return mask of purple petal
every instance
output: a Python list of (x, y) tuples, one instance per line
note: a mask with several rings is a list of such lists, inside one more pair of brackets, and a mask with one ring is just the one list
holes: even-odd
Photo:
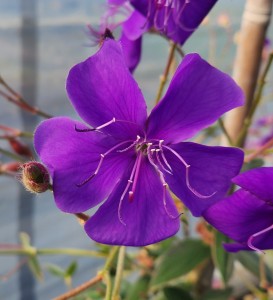
[[(235, 241), (242, 244), (242, 246), (227, 246), (226, 249), (230, 251), (240, 250), (247, 246), (248, 239), (254, 234), (268, 227), (273, 224), (273, 207), (267, 204), (250, 193), (242, 189), (241, 189), (232, 195), (218, 202), (210, 207), (203, 215), (207, 221), (217, 229)], [(259, 249), (273, 248), (273, 232), (272, 230), (253, 239), (253, 245)]]
[(170, 27), (167, 33), (167, 36), (179, 44), (183, 45), (188, 38), (192, 35), (217, 1), (218, 0), (191, 0), (185, 7), (183, 11), (180, 15), (179, 21), (177, 24), (176, 20), (177, 16), (174, 16), (174, 22), (176, 27)]
[[(190, 210), (194, 216), (200, 216), (204, 210), (223, 197), (230, 187), (231, 179), (239, 172), (243, 162), (243, 152), (239, 149), (227, 147), (212, 147), (191, 143), (183, 142), (169, 147), (178, 153), (183, 160), (190, 166), (188, 176), (190, 187), (196, 191), (196, 193), (190, 190), (186, 183), (186, 168), (182, 162), (170, 151), (165, 148), (164, 150), (165, 156), (170, 166), (171, 166), (173, 175), (165, 173), (167, 183), (169, 184), (170, 188)], [(213, 195), (210, 197), (198, 197), (198, 193), (204, 196), (208, 196)]]
[(97, 127), (110, 121), (115, 118), (124, 122), (117, 122), (108, 126), (102, 130), (106, 132), (122, 139), (127, 138), (136, 137), (136, 135), (141, 133), (146, 119), (146, 105), (142, 94), (136, 82), (133, 78), (126, 66), (120, 43), (110, 39), (106, 39), (98, 52), (85, 61), (75, 66), (71, 69), (67, 79), (67, 91), (73, 105), (79, 114), (86, 122), (92, 126)]
[(41, 160), (48, 168), (53, 180), (53, 190), (56, 203), (61, 210), (74, 213), (78, 212), (82, 212), (96, 205), (107, 197), (111, 192), (116, 184), (123, 175), (124, 171), (129, 165), (132, 153), (127, 152), (121, 153), (114, 152), (105, 158), (97, 175), (87, 183), (80, 187), (76, 186), (93, 174), (97, 167), (100, 159), (100, 154), (104, 153), (117, 143), (110, 137), (98, 132), (75, 132), (75, 124), (80, 130), (87, 127), (83, 124), (65, 117), (59, 117), (48, 120), (41, 123), (36, 130), (34, 138), (35, 148)]
[(269, 201), (273, 204), (273, 189), (271, 188), (273, 181), (273, 168), (271, 167), (260, 167), (262, 168), (258, 168), (250, 170), (239, 175), (233, 179), (233, 182), (241, 187), (246, 190), (265, 201)]
[(150, 25), (154, 27), (163, 34), (177, 43), (182, 45), (188, 38), (197, 28), (208, 13), (217, 1), (218, 0), (191, 0), (187, 4), (185, 0), (181, 0), (175, 4), (173, 8), (171, 8), (172, 3), (167, 0), (165, 5), (163, 5), (164, 1), (154, 1), (154, 2), (146, 0), (130, 0), (131, 4), (141, 13), (148, 18)]
[(137, 11), (134, 11), (128, 19), (122, 24), (123, 32), (126, 36), (127, 38), (131, 40), (135, 40), (139, 38), (148, 30), (148, 26), (146, 18), (141, 14)]
[(176, 143), (194, 136), (200, 130), (207, 127), (215, 122), (224, 113), (234, 108), (243, 104), (243, 93), (231, 77), (211, 66), (197, 54), (189, 54), (184, 59), (178, 68), (172, 80), (165, 96), (157, 106), (153, 110), (149, 118), (148, 129), (148, 136), (152, 138), (165, 139), (167, 142)]
[[(175, 234), (179, 228), (179, 218), (173, 220), (166, 212), (163, 203), (163, 187), (158, 175), (152, 166), (148, 163), (147, 158), (142, 158), (141, 166), (134, 197), (132, 202), (128, 201), (128, 192), (122, 202), (120, 213), (122, 220), (126, 225), (122, 224), (119, 218), (119, 205), (121, 196), (124, 191), (128, 181), (129, 175), (122, 179), (108, 199), (99, 209), (93, 217), (86, 222), (85, 229), (88, 235), (94, 240), (100, 243), (115, 245), (142, 246), (158, 242)], [(173, 201), (168, 192), (166, 199), (168, 212), (177, 217), (177, 212)]]
[(120, 41), (122, 45), (123, 50), (126, 63), (131, 73), (133, 73), (135, 69), (138, 65), (140, 61), (141, 55), (142, 37), (139, 38), (135, 40), (131, 40), (127, 38), (127, 36), (123, 33), (120, 39)]

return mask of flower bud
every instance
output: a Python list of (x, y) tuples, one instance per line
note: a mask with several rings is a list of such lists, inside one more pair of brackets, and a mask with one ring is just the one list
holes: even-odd
[(40, 163), (36, 162), (29, 162), (22, 165), (22, 182), (26, 189), (34, 193), (40, 193), (44, 192), (49, 189), (50, 185), (50, 177), (48, 171), (45, 167), (45, 166)]

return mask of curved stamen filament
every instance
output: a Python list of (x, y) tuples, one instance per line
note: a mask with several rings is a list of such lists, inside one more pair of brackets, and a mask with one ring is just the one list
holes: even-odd
[(75, 124), (75, 130), (78, 132), (85, 132), (96, 131), (108, 126), (111, 124), (116, 122), (115, 116), (113, 119), (97, 127), (88, 129), (78, 129)]
[(164, 154), (164, 151), (162, 145), (164, 141), (165, 140), (160, 140), (159, 143), (159, 148), (161, 151), (161, 155), (164, 162), (171, 172), (172, 172), (172, 169), (167, 160)]
[(191, 185), (189, 179), (189, 170), (191, 166), (188, 164), (187, 163), (176, 151), (169, 147), (165, 145), (162, 145), (162, 147), (167, 149), (175, 155), (182, 163), (185, 167), (186, 168), (185, 172), (186, 178), (186, 185), (191, 192), (196, 196), (199, 198), (206, 199), (211, 197), (217, 193), (215, 192), (211, 193), (213, 194), (208, 195), (204, 195), (196, 191)]
[(167, 170), (161, 161), (159, 154), (160, 152), (161, 154), (161, 150), (159, 149), (151, 149), (151, 152), (154, 153), (155, 151), (156, 155), (157, 161), (162, 169), (166, 172), (170, 174), (170, 175), (174, 175), (168, 170)]
[(104, 158), (116, 149), (125, 144), (130, 142), (134, 142), (132, 140), (128, 140), (120, 143), (116, 145), (104, 153), (102, 154), (100, 154), (100, 159), (97, 167), (93, 174), (86, 179), (82, 182), (78, 184), (75, 185), (78, 187), (80, 187), (84, 185), (92, 179), (97, 175), (100, 169), (103, 162)]
[[(179, 217), (183, 214), (182, 212), (177, 215), (178, 216), (173, 216), (169, 211), (167, 207), (166, 195), (167, 189), (167, 183), (165, 182), (163, 174), (161, 172), (162, 177), (161, 181), (163, 185), (163, 203), (165, 211), (170, 218), (175, 220), (176, 219), (181, 218)], [(161, 179), (161, 176), (160, 177)]]
[(105, 157), (105, 155), (104, 154), (100, 154), (101, 158), (100, 156), (100, 160), (99, 163), (94, 173), (82, 182), (78, 184), (76, 184), (77, 187), (81, 187), (82, 186), (88, 182), (97, 175), (101, 167), (103, 161)]
[(259, 236), (273, 229), (273, 225), (270, 225), (270, 226), (250, 236), (247, 242), (248, 247), (252, 249), (253, 250), (260, 252), (264, 254), (265, 253), (253, 245), (253, 240), (254, 238)]
[(183, 21), (179, 19), (182, 17), (182, 13), (183, 14), (186, 7), (190, 2), (190, 0), (186, 0), (184, 4), (182, 6), (180, 10), (178, 9), (177, 8), (178, 13), (176, 15), (176, 24), (183, 30), (189, 32), (195, 31), (197, 28), (198, 27), (194, 27), (192, 28), (188, 27), (181, 22)]
[(174, 216), (168, 211), (166, 197), (167, 188), (167, 184), (166, 182), (163, 174), (155, 163), (152, 157), (150, 148), (152, 144), (153, 143), (148, 143), (147, 155), (148, 157), (149, 162), (151, 163), (159, 174), (160, 178), (163, 188), (163, 206), (166, 213), (171, 219), (176, 219), (180, 217), (183, 213), (178, 214), (178, 216)]
[(106, 127), (114, 123), (128, 123), (132, 124), (136, 126), (140, 126), (138, 124), (127, 120), (124, 120), (116, 119), (114, 116), (111, 120), (97, 127), (85, 129), (81, 129), (77, 128), (76, 123), (75, 126), (75, 131), (80, 132), (84, 132), (97, 131)]
[(186, 184), (190, 191), (195, 195), (200, 198), (205, 199), (212, 197), (217, 192), (213, 192), (213, 193), (209, 195), (205, 195), (201, 194), (194, 189), (190, 184), (189, 179), (189, 173), (190, 165), (189, 165), (187, 166), (186, 167)]
[[(121, 210), (123, 201), (125, 196), (129, 189), (131, 185), (135, 180), (135, 178), (133, 182), (133, 179), (135, 176), (136, 171), (139, 166), (140, 166), (141, 154), (139, 154), (135, 162), (129, 179), (128, 178), (128, 182), (122, 194), (119, 202), (118, 211), (118, 217), (120, 222), (125, 226), (126, 226), (126, 224), (123, 220), (121, 214)], [(129, 193), (129, 202), (130, 200), (130, 191)]]
[(136, 187), (137, 182), (139, 175), (140, 168), (141, 164), (141, 157), (143, 157), (139, 154), (137, 161), (136, 170), (134, 176), (132, 188), (130, 192), (129, 193), (129, 200), (130, 202), (133, 201), (134, 194)]
[(117, 150), (117, 152), (124, 152), (129, 150), (135, 146), (139, 141), (141, 138), (141, 137), (137, 135), (137, 138), (132, 144), (125, 148), (121, 150)]

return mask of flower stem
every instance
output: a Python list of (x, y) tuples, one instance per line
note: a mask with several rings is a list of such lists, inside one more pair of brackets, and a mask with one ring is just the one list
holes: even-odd
[(165, 68), (164, 72), (160, 77), (160, 83), (158, 91), (155, 102), (155, 104), (157, 104), (161, 98), (164, 88), (165, 84), (166, 84), (171, 66), (174, 57), (176, 46), (176, 44), (172, 42), (171, 41), (169, 55), (166, 67)]
[(248, 130), (252, 122), (252, 119), (257, 108), (261, 100), (263, 92), (264, 87), (266, 82), (266, 78), (272, 64), (273, 58), (273, 52), (271, 52), (268, 59), (266, 66), (261, 76), (258, 86), (257, 93), (251, 106), (248, 114), (244, 121), (243, 127), (239, 135), (236, 145), (241, 145), (245, 138)]
[(37, 249), (33, 247), (30, 248), (32, 249), (16, 248), (13, 247), (9, 248), (1, 249), (1, 244), (0, 247), (0, 255), (34, 255), (32, 254), (39, 255), (62, 255), (81, 256), (98, 257), (105, 258), (105, 255), (95, 251), (78, 249), (70, 248), (51, 248)]
[(247, 163), (251, 161), (261, 154), (262, 154), (269, 148), (273, 146), (273, 139), (272, 137), (269, 141), (260, 147), (255, 151), (247, 156), (245, 158), (244, 162)]
[(73, 289), (68, 292), (61, 295), (53, 299), (54, 300), (66, 300), (71, 298), (79, 294), (97, 283), (103, 280), (104, 276), (107, 276), (108, 272), (112, 265), (118, 251), (119, 247), (113, 247), (110, 252), (103, 269), (101, 269), (103, 270), (98, 272), (97, 276), (96, 276), (83, 284)]
[(266, 276), (265, 259), (264, 255), (260, 255), (259, 258), (259, 265), (260, 281), (260, 286), (261, 288), (266, 289), (268, 286), (268, 284)]
[(87, 214), (81, 213), (77, 213), (73, 214), (75, 215), (81, 225), (83, 225), (87, 222), (85, 221), (88, 221), (89, 217)]
[(106, 286), (106, 290), (105, 299), (103, 300), (111, 300), (112, 284), (111, 277), (108, 271), (107, 273), (106, 271), (105, 276)]
[(31, 106), (22, 96), (9, 86), (5, 80), (0, 76), (0, 83), (10, 94), (10, 95), (0, 90), (0, 95), (1, 95), (7, 100), (25, 110), (33, 114), (39, 115), (40, 116), (44, 118), (51, 118), (52, 116), (42, 111), (36, 107)]
[(27, 161), (25, 159), (18, 155), (14, 153), (8, 151), (4, 149), (0, 148), (0, 153), (2, 153), (2, 154), (11, 158), (17, 161), (23, 162)]
[(117, 266), (117, 270), (114, 285), (112, 296), (111, 300), (119, 300), (120, 298), (120, 288), (122, 280), (122, 275), (124, 267), (124, 262), (126, 250), (126, 248), (125, 246), (121, 246), (119, 252)]
[(231, 145), (232, 147), (233, 143), (233, 142), (225, 127), (222, 119), (220, 117), (218, 120), (219, 125), (227, 140), (230, 146)]
[(77, 295), (83, 291), (96, 284), (99, 282), (101, 282), (103, 278), (102, 275), (98, 274), (98, 275), (88, 281), (77, 287), (73, 289), (68, 292), (61, 295), (53, 299), (54, 300), (66, 300), (71, 298)]

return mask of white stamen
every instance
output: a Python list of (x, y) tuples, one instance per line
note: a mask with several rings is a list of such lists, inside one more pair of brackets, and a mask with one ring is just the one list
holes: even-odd
[(103, 162), (104, 158), (116, 149), (123, 145), (127, 143), (131, 142), (133, 141), (129, 140), (120, 143), (110, 149), (106, 152), (102, 154), (100, 154), (100, 159), (97, 167), (94, 173), (82, 182), (78, 184), (75, 184), (79, 187), (83, 186), (84, 184), (88, 182), (97, 175), (100, 169)]
[[(129, 179), (124, 191), (123, 192), (120, 199), (118, 209), (118, 217), (120, 222), (125, 226), (126, 226), (126, 224), (123, 220), (122, 216), (121, 215), (121, 210), (123, 201), (125, 196), (129, 189), (131, 184), (135, 185), (134, 181), (135, 181), (136, 178), (134, 179), (136, 172), (139, 172), (141, 156), (141, 154), (139, 154), (135, 162)], [(129, 195), (129, 200), (134, 198), (130, 198), (131, 197), (133, 197), (134, 189), (131, 191), (130, 190)], [(130, 193), (131, 192), (131, 194), (131, 196), (130, 197)]]
[(273, 229), (273, 225), (270, 225), (270, 226), (250, 236), (247, 242), (248, 247), (252, 249), (253, 250), (257, 251), (264, 254), (264, 252), (254, 246), (252, 242), (254, 238), (259, 236)]
[(213, 194), (208, 195), (204, 195), (196, 191), (191, 185), (189, 179), (189, 170), (191, 166), (188, 164), (187, 163), (176, 151), (169, 147), (165, 145), (162, 145), (162, 147), (167, 149), (177, 157), (182, 163), (185, 167), (186, 168), (185, 172), (186, 178), (186, 185), (191, 192), (196, 196), (200, 198), (205, 199), (212, 197), (216, 192), (211, 193)]
[(137, 139), (129, 146), (126, 148), (121, 150), (117, 150), (117, 152), (122, 152), (120, 153), (125, 152), (129, 150), (135, 146), (139, 141), (141, 138), (141, 137), (137, 135)]

